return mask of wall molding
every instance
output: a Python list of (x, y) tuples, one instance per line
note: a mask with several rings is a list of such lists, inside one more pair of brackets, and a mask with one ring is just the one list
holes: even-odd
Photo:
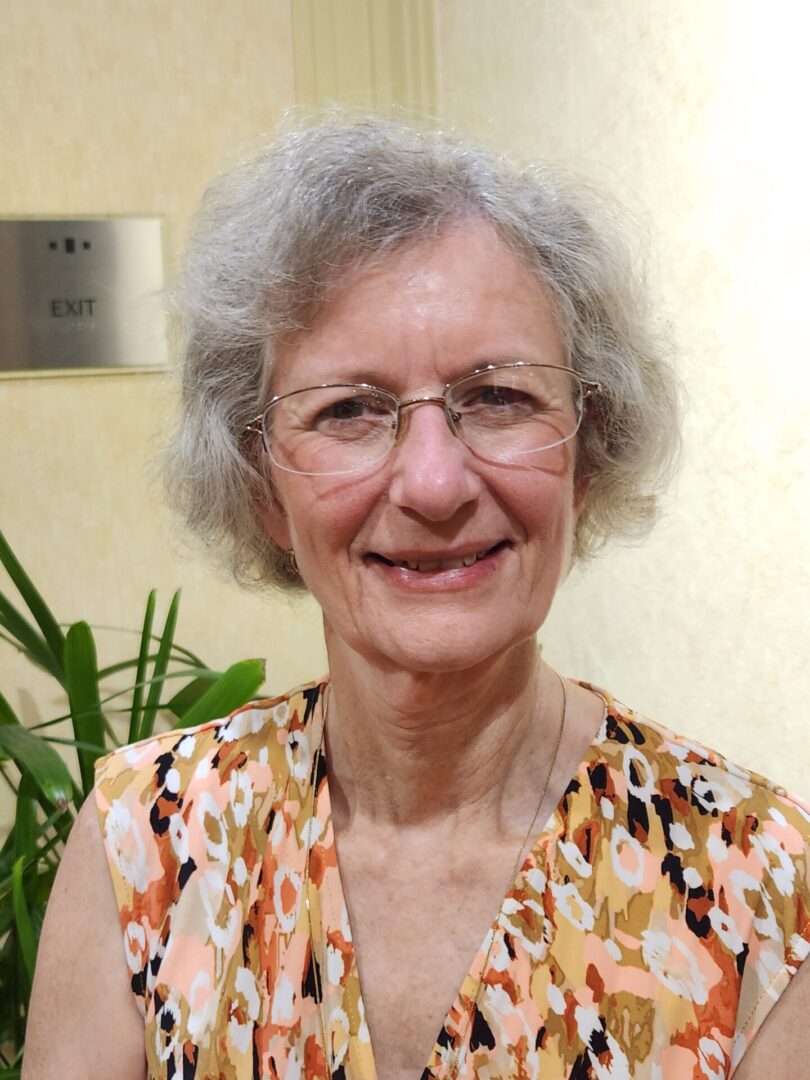
[(384, 113), (398, 111), (435, 119), (438, 105), (438, 84), (436, 54), (436, 21), (433, 0), (291, 0), (296, 96), (300, 106), (323, 107), (333, 104)]

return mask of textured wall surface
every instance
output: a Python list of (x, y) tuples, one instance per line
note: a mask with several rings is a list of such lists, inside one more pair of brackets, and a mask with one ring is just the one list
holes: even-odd
[(568, 0), (564, 4), (531, 0), (440, 0), (438, 34), (443, 118), (523, 158), (549, 158), (609, 188), (648, 224), (650, 281), (671, 326), (689, 399), (684, 470), (658, 530), (644, 549), (612, 549), (584, 574), (574, 574), (542, 636), (548, 653), (565, 671), (599, 682), (668, 725), (702, 739), (800, 793), (810, 796), (810, 677), (807, 664), (810, 600), (809, 377), (806, 325), (810, 221), (805, 131), (809, 80), (805, 49), (810, 19), (799, 3), (767, 9), (749, 0), (667, 3), (662, 0)]
[(296, 96), (301, 105), (325, 106), (338, 101), (342, 106), (386, 113), (393, 107), (434, 115), (436, 107), (435, 0), (291, 0)]
[(273, 129), (282, 108), (295, 103), (290, 5), (288, 0), (170, 0), (76, 0), (68, 5), (49, 0), (5, 0), (0, 23), (0, 121), (6, 149), (0, 185), (0, 211), (4, 216), (137, 213), (167, 216), (167, 253), (171, 260), (181, 244), (187, 221), (204, 187), (227, 158), (261, 132)]

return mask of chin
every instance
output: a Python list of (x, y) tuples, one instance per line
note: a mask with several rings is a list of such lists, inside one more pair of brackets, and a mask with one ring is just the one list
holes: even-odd
[(395, 632), (387, 635), (377, 635), (371, 640), (365, 637), (348, 642), (353, 650), (364, 656), (370, 663), (416, 674), (451, 674), (470, 670), (501, 657), (529, 641), (533, 643), (538, 627), (523, 625), (504, 632), (506, 628), (476, 625), (476, 621), (467, 616), (461, 624), (454, 619), (442, 620), (423, 619), (408, 632), (400, 624)]

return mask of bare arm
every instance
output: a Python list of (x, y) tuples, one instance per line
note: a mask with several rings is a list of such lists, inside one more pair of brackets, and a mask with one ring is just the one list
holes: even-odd
[(764, 1077), (783, 1078), (799, 1078), (807, 1075), (808, 1049), (808, 1032), (810, 1028), (810, 961), (805, 961), (786, 989), (782, 998), (776, 1005), (743, 1057), (738, 1068), (733, 1073), (734, 1080), (760, 1080)]
[(93, 796), (85, 803), (74, 826), (57, 875), (44, 922), (33, 987), (24, 1058), (23, 1080), (103, 1080), (142, 1080), (146, 1075), (143, 1020), (137, 1009), (130, 988), (116, 904), (108, 870)]

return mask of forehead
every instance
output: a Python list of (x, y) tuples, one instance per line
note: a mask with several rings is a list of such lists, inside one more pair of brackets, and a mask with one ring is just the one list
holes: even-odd
[(275, 393), (334, 380), (374, 382), (399, 389), (408, 385), (447, 382), (481, 364), (512, 359), (558, 364), (566, 362), (566, 351), (550, 292), (526, 263), (506, 246), (491, 226), (477, 220), (448, 228), (434, 239), (418, 242), (348, 274), (331, 287), (309, 327), (277, 347), (271, 387)]

